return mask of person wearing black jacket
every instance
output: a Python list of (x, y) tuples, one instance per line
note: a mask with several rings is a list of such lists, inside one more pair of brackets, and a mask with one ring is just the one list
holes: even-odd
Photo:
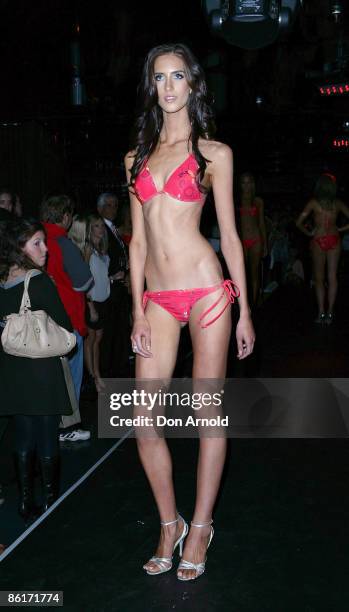
[(102, 377), (108, 378), (119, 377), (129, 377), (130, 319), (128, 293), (125, 283), (125, 278), (128, 267), (128, 259), (126, 249), (118, 230), (114, 223), (117, 213), (118, 200), (114, 193), (103, 193), (98, 197), (97, 208), (107, 227), (108, 243), (108, 254), (110, 258), (109, 275), (111, 284), (110, 303), (100, 349), (100, 368)]

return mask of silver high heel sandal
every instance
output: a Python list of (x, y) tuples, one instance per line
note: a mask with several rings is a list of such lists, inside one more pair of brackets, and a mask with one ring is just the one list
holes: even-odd
[[(207, 558), (206, 556), (203, 562), (197, 564), (181, 559), (178, 567), (177, 574), (177, 578), (182, 581), (195, 580), (204, 573), (205, 569), (205, 565)], [(196, 572), (196, 575), (192, 578), (187, 578), (183, 576), (178, 576), (178, 570), (188, 570), (193, 568)], [(212, 518), (209, 522), (202, 524), (196, 524), (191, 521), (191, 526), (200, 528), (209, 525), (212, 525), (213, 521)], [(206, 550), (208, 550), (212, 540), (214, 534), (214, 530), (212, 526), (211, 526), (211, 530)]]
[[(147, 569), (144, 565), (143, 567), (146, 571), (148, 575), (158, 575), (164, 573), (168, 571), (172, 568), (172, 564), (173, 554), (171, 558), (162, 558), (153, 556), (147, 563), (153, 562), (158, 567), (158, 571), (154, 570), (154, 571)], [(185, 521), (182, 516), (178, 514), (178, 516), (176, 520), (168, 522), (160, 522), (161, 526), (166, 526), (171, 525), (177, 523), (181, 519), (184, 523), (183, 527), (183, 531), (180, 537), (176, 541), (173, 548), (173, 553), (179, 544), (179, 553), (182, 557), (183, 543), (186, 536), (188, 532), (188, 525)]]

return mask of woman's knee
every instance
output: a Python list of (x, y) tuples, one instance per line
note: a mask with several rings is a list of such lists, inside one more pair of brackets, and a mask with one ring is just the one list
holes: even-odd
[(167, 445), (164, 438), (157, 438), (155, 432), (153, 434), (154, 437), (150, 437), (152, 432), (148, 431), (150, 432), (145, 432), (143, 437), (140, 432), (136, 439), (137, 447), (140, 454), (154, 454), (162, 448), (167, 450)]
[(95, 344), (100, 344), (101, 341), (103, 337), (103, 329), (101, 329), (96, 331), (95, 340)]

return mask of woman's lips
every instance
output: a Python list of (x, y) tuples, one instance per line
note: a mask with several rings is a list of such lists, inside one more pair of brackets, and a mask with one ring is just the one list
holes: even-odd
[(165, 96), (165, 98), (164, 98), (166, 102), (171, 102), (175, 100), (177, 98), (174, 96)]

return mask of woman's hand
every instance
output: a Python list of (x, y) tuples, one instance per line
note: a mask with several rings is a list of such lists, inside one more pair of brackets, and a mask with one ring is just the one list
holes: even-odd
[(237, 356), (239, 360), (243, 359), (252, 353), (254, 346), (255, 338), (255, 334), (251, 318), (248, 314), (247, 316), (240, 317), (236, 330), (236, 335), (238, 351)]
[(151, 331), (150, 326), (145, 316), (141, 316), (134, 319), (133, 327), (131, 337), (132, 348), (135, 353), (147, 358), (152, 357), (151, 348)]
[(124, 280), (125, 276), (125, 272), (124, 271), (120, 271), (109, 277), (111, 281), (117, 280), (121, 281)]

